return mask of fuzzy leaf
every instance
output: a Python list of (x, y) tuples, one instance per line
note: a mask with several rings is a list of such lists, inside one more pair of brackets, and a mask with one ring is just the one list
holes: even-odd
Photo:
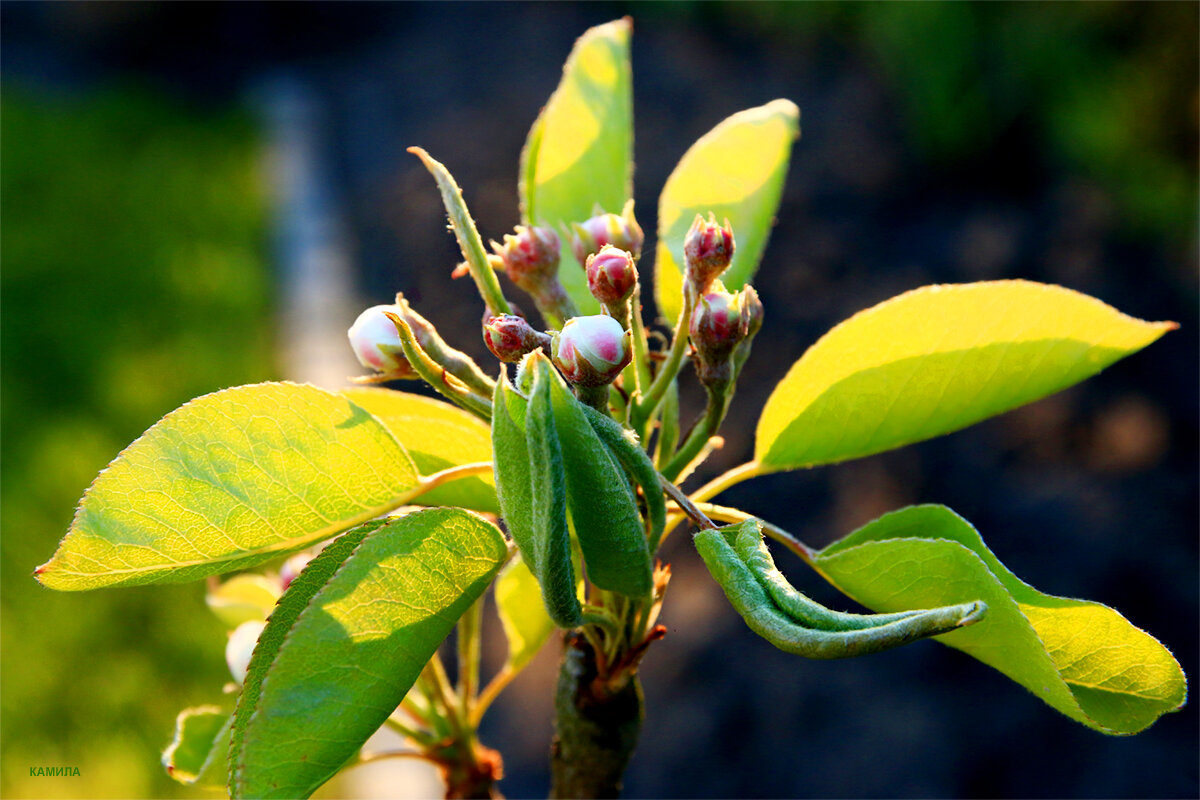
[(1110, 608), (1097, 603), (1045, 595), (1021, 581), (997, 560), (971, 525), (945, 507), (927, 504), (889, 513), (815, 554), (814, 561), (819, 572), (840, 590), (874, 611), (892, 612), (982, 599), (990, 609), (980, 624), (939, 637), (939, 641), (963, 651), (1004, 673), (1053, 707), (1085, 725), (1107, 734), (1133, 734), (1147, 727), (1163, 714), (1180, 708), (1186, 699), (1186, 679), (1177, 661), (1163, 645)]
[(1146, 322), (1125, 315), (1096, 299), (1061, 287), (1016, 280), (926, 287), (905, 293), (861, 312), (830, 330), (797, 361), (769, 398), (757, 427), (756, 456), (762, 472), (793, 469), (865, 456), (948, 433), (1071, 386), (1149, 344), (1176, 325), (1169, 322)]
[(495, 583), (495, 596), (497, 609), (508, 644), (507, 666), (510, 670), (519, 671), (536, 655), (556, 628), (547, 613), (538, 582), (518, 552), (501, 572)]
[(733, 230), (736, 245), (731, 265), (721, 279), (732, 292), (751, 280), (759, 264), (779, 202), (789, 162), (792, 143), (799, 137), (799, 109), (791, 101), (779, 99), (760, 107), (746, 109), (727, 118), (693, 144), (672, 172), (660, 196), (658, 214), (658, 243), (655, 259), (655, 295), (659, 313), (672, 327), (676, 322), (682, 305), (683, 243), (696, 214), (714, 213), (719, 222), (728, 217)]
[[(577, 41), (564, 66), (564, 76), (529, 132), (522, 154), (519, 187), (523, 223), (553, 228), (563, 236), (566, 225), (591, 218), (595, 203), (608, 212), (619, 213), (632, 194), (632, 97), (629, 52), (631, 21), (626, 18), (588, 29)], [(600, 306), (588, 291), (584, 272), (571, 254), (568, 239), (563, 245), (559, 276), (582, 314), (597, 314)]]
[[(493, 460), (489, 427), (476, 417), (450, 404), (418, 395), (374, 387), (355, 387), (340, 392), (379, 419), (408, 451), (420, 473), (425, 476), (450, 467)], [(454, 481), (421, 495), (415, 502), (430, 506), (455, 506), (492, 513), (499, 511), (493, 480), (488, 476), (473, 476)]]
[(460, 509), (426, 509), (393, 520), (357, 538), (349, 555), (326, 548), (292, 584), (301, 588), (293, 600), (289, 588), (256, 648), (235, 720), (231, 787), (234, 797), (306, 797), (345, 764), (392, 713), (464, 611), (481, 595), (502, 565), (508, 550), (501, 532), (481, 518)]
[(50, 588), (68, 590), (162, 582), (182, 582), (252, 566), (332, 536), (405, 503), (417, 488), (417, 473), (410, 456), (378, 419), (342, 397), (305, 384), (263, 383), (230, 389), (196, 398), (162, 419), (120, 454), (94, 482), (85, 495), (69, 531), (51, 560), (37, 569), (37, 579)]
[(579, 402), (555, 371), (550, 370), (550, 399), (553, 411), (553, 422), (561, 446), (562, 464), (572, 525), (580, 545), (589, 580), (600, 588), (632, 596), (645, 596), (651, 589), (651, 560), (644, 528), (631, 487), (619, 463), (593, 429)]
[(182, 710), (177, 717), (174, 738), (162, 754), (162, 763), (169, 776), (180, 783), (218, 789), (224, 785), (231, 723), (230, 711), (214, 706), (203, 706)]

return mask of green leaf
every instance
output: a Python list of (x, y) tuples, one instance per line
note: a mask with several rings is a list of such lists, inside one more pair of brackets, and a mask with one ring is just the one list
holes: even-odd
[[(379, 419), (408, 451), (421, 475), (426, 476), (447, 468), (471, 463), (491, 461), (493, 457), (489, 427), (476, 417), (452, 405), (426, 397), (380, 388), (358, 387), (342, 390), (341, 393)], [(493, 479), (473, 476), (454, 481), (421, 495), (416, 501), (421, 505), (438, 506), (455, 506), (492, 513), (499, 511)]]
[(985, 603), (973, 602), (943, 607), (908, 611), (896, 614), (862, 615), (835, 612), (813, 601), (790, 585), (776, 567), (762, 540), (762, 533), (758, 520), (750, 519), (726, 528), (701, 530), (694, 537), (694, 542), (706, 565), (730, 602), (751, 629), (772, 644), (786, 652), (814, 659), (848, 658), (879, 652), (976, 623), (988, 612)]
[(1108, 734), (1133, 734), (1147, 727), (1164, 713), (1179, 709), (1186, 699), (1186, 677), (1170, 652), (1148, 634), (1132, 625), (1116, 611), (1097, 603), (1045, 595), (1021, 581), (997, 560), (971, 525), (943, 506), (928, 505), (911, 507), (887, 514), (814, 555), (814, 566), (834, 586), (870, 609), (886, 612), (982, 599), (990, 607), (987, 617), (977, 625), (944, 635), (939, 640), (991, 665), (1064, 714), (1092, 728)]
[(510, 384), (506, 375), (501, 375), (493, 395), (492, 437), (497, 493), (507, 529), (531, 570), (538, 573), (537, 552), (534, 537), (530, 458), (526, 438), (526, 415), (528, 403)]
[(734, 232), (736, 246), (731, 265), (721, 279), (731, 292), (750, 282), (759, 264), (779, 203), (793, 142), (799, 137), (799, 109), (791, 101), (779, 99), (759, 107), (748, 109), (728, 117), (692, 145), (672, 172), (660, 196), (658, 214), (658, 243), (655, 261), (655, 293), (659, 314), (674, 326), (682, 307), (683, 243), (696, 214), (714, 213), (718, 221), (728, 218)]
[(280, 583), (255, 573), (243, 573), (232, 577), (207, 594), (205, 598), (207, 606), (227, 626), (234, 628), (247, 621), (264, 621), (271, 612), (280, 594)]
[(518, 552), (501, 572), (495, 583), (495, 596), (497, 609), (508, 644), (507, 666), (513, 671), (519, 671), (536, 655), (555, 629), (554, 623), (547, 614), (538, 582)]
[(610, 417), (585, 405), (580, 406), (596, 434), (642, 489), (645, 498), (650, 525), (648, 536), (648, 548), (651, 555), (655, 552), (665, 528), (666, 506), (659, 475), (648, 455), (639, 445), (635, 434), (622, 426)]
[(235, 717), (232, 759), (231, 793), (236, 797), (307, 797), (348, 761), (396, 708), (428, 661), (462, 615), (492, 581), (508, 552), (501, 532), (481, 518), (460, 509), (426, 509), (390, 521), (370, 532), (349, 534), (324, 550), (292, 584), (264, 631), (253, 657)]
[(756, 458), (763, 473), (857, 458), (948, 433), (1068, 387), (1096, 373), (1113, 362), (1148, 345), (1176, 325), (1169, 322), (1146, 322), (1124, 315), (1094, 298), (1057, 286), (1021, 281), (1001, 281), (925, 287), (906, 293), (861, 312), (830, 330), (797, 361), (769, 398), (757, 427)]
[(410, 456), (378, 419), (342, 397), (305, 384), (263, 383), (230, 389), (196, 398), (162, 419), (121, 453), (94, 482), (85, 495), (69, 531), (51, 560), (36, 570), (37, 579), (50, 588), (68, 590), (162, 582), (182, 582), (245, 568), (315, 543), (404, 504), (417, 490), (417, 473)]
[(558, 626), (569, 629), (582, 623), (582, 610), (577, 595), (570, 534), (567, 519), (567, 495), (562, 447), (557, 434), (550, 395), (551, 385), (557, 378), (557, 374), (547, 358), (539, 351), (534, 351), (527, 362), (533, 373), (533, 382), (526, 415), (525, 425), (529, 462), (533, 552), (536, 558), (530, 559), (542, 590), (548, 613)]
[(553, 414), (553, 422), (561, 447), (562, 464), (572, 525), (580, 545), (589, 580), (600, 588), (632, 596), (643, 596), (651, 590), (651, 560), (644, 528), (630, 484), (617, 460), (597, 435), (578, 401), (555, 371), (549, 369), (549, 393)]
[(180, 783), (218, 789), (224, 785), (231, 725), (232, 721), (229, 710), (213, 706), (202, 706), (182, 710), (177, 717), (174, 738), (162, 754), (162, 764), (170, 776)]
[[(563, 234), (566, 225), (591, 218), (595, 203), (611, 213), (619, 213), (632, 194), (632, 97), (629, 52), (631, 21), (625, 18), (589, 29), (579, 38), (565, 64), (563, 78), (530, 130), (521, 158), (519, 189), (523, 223), (550, 227)], [(559, 277), (582, 314), (599, 314), (599, 304), (587, 290), (585, 273), (568, 248), (563, 246)]]

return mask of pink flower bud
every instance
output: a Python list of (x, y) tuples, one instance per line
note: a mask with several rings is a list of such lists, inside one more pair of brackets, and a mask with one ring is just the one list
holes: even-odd
[(589, 290), (594, 297), (610, 309), (622, 303), (632, 295), (638, 280), (638, 274), (632, 254), (612, 245), (605, 245), (595, 254), (587, 257), (586, 268)]
[(241, 624), (232, 632), (228, 640), (225, 651), (226, 659), (231, 675), (239, 685), (243, 683), (247, 673), (251, 657), (266, 623), (261, 621), (249, 621)]
[(513, 315), (492, 316), (485, 324), (483, 335), (487, 346), (496, 357), (503, 362), (513, 363), (518, 361), (526, 354), (541, 347), (548, 350), (551, 340), (548, 335), (534, 330), (524, 318)]
[(408, 369), (408, 363), (404, 357), (399, 336), (394, 323), (383, 313), (387, 311), (403, 316), (402, 310), (397, 305), (378, 305), (367, 309), (360, 314), (348, 331), (349, 341), (357, 358), (364, 366), (380, 372), (389, 372)]
[(644, 240), (644, 234), (633, 215), (633, 200), (625, 205), (621, 215), (609, 213), (600, 213), (582, 223), (572, 224), (573, 237), (572, 246), (575, 257), (581, 265), (585, 264), (587, 257), (598, 252), (606, 245), (612, 245), (631, 254), (635, 261), (640, 257)]
[(307, 552), (302, 552), (294, 555), (287, 559), (281, 567), (279, 573), (279, 578), (283, 589), (285, 590), (315, 556), (311, 553)]
[(602, 315), (571, 318), (554, 340), (553, 347), (553, 360), (568, 381), (573, 384), (583, 386), (602, 386), (612, 382), (631, 360), (631, 335), (613, 318)]
[(684, 249), (687, 282), (699, 293), (706, 292), (714, 279), (718, 278), (729, 266), (735, 247), (733, 233), (727, 219), (722, 227), (717, 224), (714, 215), (710, 214), (707, 222), (698, 213), (685, 238)]
[(721, 288), (700, 297), (693, 311), (689, 326), (689, 335), (696, 349), (698, 374), (702, 383), (708, 385), (717, 382), (729, 382), (734, 374), (731, 358), (737, 345), (746, 338), (749, 320), (742, 305), (743, 294), (733, 295)]
[(560, 241), (558, 236), (551, 228), (523, 226), (518, 226), (513, 234), (505, 234), (503, 246), (492, 241), (492, 246), (510, 280), (521, 289), (535, 296), (540, 295), (548, 282), (556, 280), (560, 257)]

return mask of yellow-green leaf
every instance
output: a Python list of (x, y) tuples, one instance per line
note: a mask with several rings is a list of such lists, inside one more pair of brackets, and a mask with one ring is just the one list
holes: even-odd
[(763, 472), (793, 469), (865, 456), (948, 433), (1071, 386), (1149, 344), (1176, 325), (1170, 322), (1145, 322), (1123, 314), (1096, 299), (1062, 287), (1016, 280), (922, 287), (862, 311), (829, 331), (796, 362), (769, 398), (757, 427), (756, 456)]
[(230, 787), (233, 797), (304, 798), (337, 772), (389, 717), (465, 610), (482, 595), (508, 554), (501, 531), (480, 517), (460, 509), (425, 509), (350, 532), (329, 546), (293, 582), (258, 640), (235, 715), (230, 753)]
[(244, 573), (234, 576), (206, 594), (205, 601), (211, 611), (225, 624), (232, 629), (248, 621), (265, 621), (277, 601), (281, 591), (281, 582), (256, 573)]
[(233, 388), (196, 398), (163, 418), (113, 460), (85, 493), (69, 531), (51, 560), (37, 569), (37, 579), (50, 588), (65, 590), (192, 580), (211, 575), (246, 568), (327, 538), (405, 503), (417, 489), (417, 471), (406, 451), (379, 420), (341, 396), (307, 385), (268, 383)]
[(731, 265), (721, 279), (732, 292), (751, 280), (757, 268), (777, 210), (793, 144), (799, 134), (799, 110), (793, 102), (781, 98), (760, 107), (744, 110), (727, 118), (692, 145), (672, 172), (660, 196), (658, 214), (658, 243), (655, 259), (655, 294), (659, 313), (673, 326), (680, 312), (684, 238), (696, 214), (715, 214), (718, 222), (728, 217), (734, 233), (736, 247)]
[[(567, 225), (590, 218), (597, 203), (607, 212), (619, 213), (632, 194), (632, 98), (629, 53), (631, 21), (625, 18), (589, 29), (579, 38), (565, 64), (563, 78), (530, 130), (522, 155), (519, 188), (524, 223), (550, 227), (563, 234)], [(585, 274), (567, 246), (563, 246), (559, 277), (582, 314), (598, 314), (599, 305), (587, 290)]]
[[(342, 394), (378, 418), (408, 451), (421, 475), (425, 476), (450, 467), (493, 460), (489, 426), (475, 416), (447, 403), (417, 395), (375, 387), (357, 387), (343, 390)], [(492, 476), (486, 475), (459, 479), (421, 495), (416, 501), (421, 505), (438, 506), (456, 506), (497, 514), (499, 510)]]
[(216, 706), (203, 706), (182, 710), (177, 717), (174, 738), (162, 754), (161, 761), (170, 777), (183, 784), (200, 786), (206, 788), (220, 788), (225, 784), (227, 765), (227, 756), (232, 720), (230, 711)]
[(497, 609), (508, 644), (507, 668), (517, 672), (524, 667), (543, 646), (554, 630), (555, 626), (545, 608), (539, 583), (518, 552), (503, 569), (495, 582), (495, 596)]
[(1112, 609), (1098, 603), (1046, 595), (1024, 583), (998, 561), (971, 525), (943, 506), (915, 506), (887, 514), (814, 555), (814, 566), (832, 585), (874, 611), (893, 612), (983, 599), (990, 611), (979, 624), (937, 637), (939, 641), (968, 653), (1016, 681), (1057, 710), (1090, 727), (1108, 734), (1133, 734), (1149, 726), (1162, 714), (1179, 709), (1186, 699), (1186, 679), (1177, 661), (1164, 646)]

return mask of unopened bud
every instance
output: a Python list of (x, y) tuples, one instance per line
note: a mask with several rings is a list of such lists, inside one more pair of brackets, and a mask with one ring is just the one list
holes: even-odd
[(492, 316), (485, 324), (483, 334), (486, 345), (501, 362), (516, 363), (525, 355), (540, 347), (548, 350), (551, 340), (549, 335), (536, 331), (524, 318), (513, 315)]
[(710, 213), (709, 220), (705, 221), (698, 213), (685, 238), (684, 249), (687, 282), (698, 294), (706, 292), (714, 280), (720, 276), (728, 267), (733, 256), (735, 244), (732, 230), (727, 219), (723, 226), (718, 225), (714, 215)]
[(745, 285), (738, 296), (745, 328), (744, 338), (736, 345), (733, 355), (734, 379), (739, 374), (750, 353), (753, 340), (762, 327), (764, 316), (763, 306), (755, 289), (749, 285)]
[(492, 246), (505, 272), (515, 285), (534, 296), (541, 295), (547, 283), (556, 280), (560, 257), (560, 241), (558, 235), (550, 228), (527, 226), (518, 226), (513, 234), (505, 234), (503, 246), (492, 241)]
[(619, 306), (631, 296), (637, 284), (638, 274), (632, 254), (613, 245), (605, 245), (595, 254), (588, 256), (586, 262), (586, 270), (589, 290), (595, 298), (611, 310)]
[(314, 554), (307, 552), (300, 552), (288, 558), (281, 567), (279, 573), (279, 578), (285, 591), (291, 583), (304, 569), (311, 560), (315, 557)]
[(233, 678), (239, 685), (244, 682), (252, 655), (261, 634), (265, 627), (266, 623), (261, 621), (249, 621), (241, 624), (231, 633), (227, 643), (225, 652), (227, 664)]
[(690, 318), (689, 335), (696, 349), (698, 374), (702, 383), (708, 385), (714, 382), (726, 382), (732, 379), (731, 356), (736, 346), (746, 338), (748, 321), (742, 306), (742, 294), (732, 295), (721, 287), (700, 297)]
[(598, 315), (573, 318), (567, 321), (562, 330), (553, 340), (553, 360), (568, 381), (574, 385), (590, 387), (601, 386), (611, 383), (631, 360), (631, 335), (612, 317)]
[(395, 305), (378, 305), (367, 309), (360, 314), (348, 331), (349, 341), (356, 356), (362, 365), (380, 372), (388, 373), (399, 371), (410, 372), (408, 363), (404, 356), (399, 336), (394, 323), (384, 314), (386, 310), (400, 315), (401, 309)]
[(631, 254), (635, 261), (640, 257), (644, 240), (644, 233), (634, 217), (632, 199), (625, 204), (622, 214), (600, 213), (581, 223), (572, 224), (572, 248), (577, 261), (582, 265), (586, 264), (587, 257), (598, 252), (606, 245), (612, 245)]

